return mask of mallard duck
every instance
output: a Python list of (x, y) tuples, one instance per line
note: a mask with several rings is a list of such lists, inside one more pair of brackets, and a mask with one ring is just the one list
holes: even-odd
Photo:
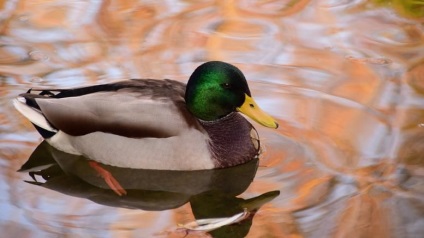
[(168, 170), (197, 170), (229, 167), (245, 163), (256, 157), (260, 151), (259, 138), (255, 129), (238, 111), (264, 126), (277, 129), (278, 124), (272, 117), (263, 112), (253, 100), (243, 73), (233, 65), (218, 61), (211, 61), (200, 65), (191, 75), (187, 84), (172, 80), (134, 79), (113, 83), (69, 89), (31, 89), (14, 100), (15, 108), (32, 122), (35, 127), (48, 143), (59, 150), (72, 154), (81, 155), (98, 162), (119, 167)]

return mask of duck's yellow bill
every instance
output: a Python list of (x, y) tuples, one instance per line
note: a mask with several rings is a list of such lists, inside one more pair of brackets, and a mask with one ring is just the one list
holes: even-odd
[(237, 112), (238, 111), (244, 114), (263, 126), (273, 128), (278, 128), (278, 123), (269, 115), (260, 109), (258, 105), (256, 103), (251, 97), (246, 94), (245, 95), (245, 101), (241, 106), (237, 108)]

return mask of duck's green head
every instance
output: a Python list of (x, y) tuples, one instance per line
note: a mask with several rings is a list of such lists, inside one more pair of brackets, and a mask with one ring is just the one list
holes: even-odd
[(237, 111), (241, 112), (266, 127), (277, 128), (278, 125), (273, 118), (261, 110), (252, 98), (245, 78), (243, 74), (239, 69), (232, 65), (224, 62), (216, 61), (212, 61), (200, 65), (192, 74), (188, 82), (185, 95), (185, 100), (188, 108), (191, 113), (198, 118), (205, 121), (213, 121), (221, 118), (233, 112)]

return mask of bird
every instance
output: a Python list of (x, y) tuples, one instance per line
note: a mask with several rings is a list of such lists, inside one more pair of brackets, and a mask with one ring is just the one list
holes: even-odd
[(245, 116), (266, 127), (278, 129), (278, 124), (274, 118), (260, 109), (253, 99), (245, 77), (236, 66), (222, 61), (209, 61), (198, 66), (190, 76), (187, 84), (169, 79), (132, 79), (116, 82), (65, 89), (30, 89), (13, 100), (14, 107), (30, 121), (45, 140), (53, 147), (63, 152), (83, 156), (94, 162), (125, 168), (163, 170), (204, 170), (231, 167), (245, 163), (260, 155), (260, 141), (257, 131)]

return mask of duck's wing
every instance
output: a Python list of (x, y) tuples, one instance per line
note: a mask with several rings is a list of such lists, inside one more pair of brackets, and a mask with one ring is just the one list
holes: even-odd
[[(184, 99), (185, 85), (179, 82), (170, 80), (147, 80), (131, 80), (114, 83), (73, 89), (53, 90), (33, 90), (20, 96), (19, 102), (24, 103), (28, 110), (33, 110), (33, 114), (42, 116), (47, 121), (40, 123), (41, 119), (27, 114), (18, 109), (35, 124), (49, 131), (54, 132), (54, 130), (61, 131), (73, 136), (79, 136), (98, 131), (134, 138), (142, 138), (146, 137), (163, 138), (179, 135), (185, 129), (198, 125), (197, 120), (190, 114), (186, 108)], [(46, 123), (51, 127), (44, 128)]]

